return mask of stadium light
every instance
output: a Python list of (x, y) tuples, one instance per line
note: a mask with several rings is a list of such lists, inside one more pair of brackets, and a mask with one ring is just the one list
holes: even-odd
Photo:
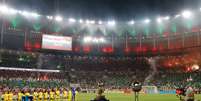
[(117, 25), (116, 24), (116, 22), (114, 21), (108, 21), (108, 25), (111, 26)]
[(12, 8), (7, 7), (9, 6), (4, 5), (0, 5), (0, 12), (2, 12), (4, 14), (17, 14), (18, 12), (18, 11)]
[(99, 41), (102, 43), (106, 42), (105, 38), (101, 37), (100, 39), (99, 37)]
[(192, 12), (191, 12), (187, 10), (185, 11), (183, 11), (182, 14), (183, 17), (188, 19), (189, 18), (192, 16)]
[(171, 17), (168, 16), (164, 17), (164, 20), (169, 20), (170, 18)]
[(95, 24), (95, 22), (96, 21), (92, 20), (88, 23), (93, 24)]
[(36, 18), (40, 16), (38, 13), (34, 12), (22, 11), (23, 12), (19, 11), (19, 13), (28, 18), (29, 17), (35, 17)]
[(146, 24), (150, 23), (152, 21), (149, 19), (145, 19), (144, 22)]
[(90, 24), (90, 21), (88, 20), (86, 20), (86, 24)]
[(60, 22), (64, 19), (60, 16), (56, 16), (55, 19), (56, 21)]
[(20, 10), (17, 12), (20, 14), (22, 14), (22, 11)]
[(1, 5), (0, 7), (0, 11), (3, 13), (8, 13), (8, 7), (5, 5)]
[(84, 37), (84, 42), (87, 43), (91, 42), (93, 38), (90, 36), (86, 36), (88, 37)]
[(134, 25), (135, 23), (132, 19), (129, 23), (130, 25)]
[(12, 8), (8, 8), (8, 7), (4, 5), (5, 6), (0, 6), (0, 11), (5, 14), (17, 14), (18, 12), (18, 11)]
[(77, 21), (73, 18), (69, 18), (68, 21), (71, 23), (75, 23)]
[(157, 23), (161, 23), (162, 21), (162, 20), (159, 16), (157, 19)]
[(95, 37), (87, 36), (83, 38), (84, 43), (95, 43), (96, 44), (101, 43), (105, 43), (106, 41), (104, 37), (99, 37), (101, 38), (97, 37)]
[(80, 18), (79, 23), (83, 23), (83, 20), (81, 19)]
[(181, 16), (182, 15), (179, 14), (175, 15), (175, 18), (177, 18)]
[(97, 38), (93, 38), (93, 42), (95, 43), (99, 43), (99, 39)]
[(47, 16), (46, 15), (47, 19), (52, 20), (53, 18), (53, 16)]
[(29, 17), (30, 15), (30, 13), (26, 11), (22, 11), (21, 14), (26, 17)]
[(19, 12), (17, 10), (10, 8), (9, 11), (10, 14), (17, 14)]
[(34, 12), (33, 12), (29, 14), (31, 15), (31, 16), (36, 18), (40, 16), (38, 13)]
[(102, 21), (98, 21), (98, 24), (101, 25), (102, 23)]

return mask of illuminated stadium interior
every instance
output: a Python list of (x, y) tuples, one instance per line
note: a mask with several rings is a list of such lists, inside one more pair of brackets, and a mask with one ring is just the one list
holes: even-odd
[[(187, 99), (192, 99), (195, 101), (199, 101), (201, 92), (201, 28), (201, 9), (189, 9), (181, 10), (180, 12), (148, 17), (144, 16), (139, 19), (116, 20), (110, 17), (108, 19), (90, 18), (88, 19), (75, 16), (75, 17), (62, 16), (62, 13), (57, 14), (39, 14), (35, 9), (31, 9), (24, 10), (8, 4), (1, 2), (0, 7), (0, 95), (2, 101), (24, 101), (28, 99), (35, 101), (52, 101), (56, 100), (71, 101), (108, 101), (106, 100), (97, 100), (103, 96), (110, 101), (131, 101), (129, 100), (139, 101), (138, 99), (133, 100), (138, 96), (133, 96), (133, 88), (139, 84), (133, 84), (134, 81), (141, 85), (140, 92), (135, 92), (134, 95), (139, 93), (140, 101), (192, 101)], [(185, 96), (178, 93), (180, 89), (186, 89)], [(188, 97), (188, 89), (195, 97)], [(191, 91), (191, 86), (193, 90)]]

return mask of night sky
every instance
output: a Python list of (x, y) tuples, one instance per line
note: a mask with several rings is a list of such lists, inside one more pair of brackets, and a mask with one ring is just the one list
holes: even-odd
[(140, 19), (148, 17), (155, 17), (160, 15), (164, 16), (169, 15), (174, 15), (180, 12), (184, 9), (199, 9), (201, 6), (201, 0), (5, 0), (7, 4), (11, 5), (13, 7), (21, 10), (26, 9), (34, 10), (40, 13), (45, 14), (51, 15), (60, 14), (67, 17), (74, 17), (78, 19), (80, 18), (87, 19), (87, 18), (92, 19), (96, 19), (96, 20), (100, 19), (104, 20), (108, 19), (125, 20), (136, 19)]

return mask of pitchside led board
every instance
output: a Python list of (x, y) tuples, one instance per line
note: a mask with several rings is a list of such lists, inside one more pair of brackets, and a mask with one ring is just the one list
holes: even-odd
[(44, 34), (42, 40), (42, 48), (45, 49), (59, 50), (68, 51), (72, 51), (72, 37), (63, 36), (59, 36), (49, 35)]

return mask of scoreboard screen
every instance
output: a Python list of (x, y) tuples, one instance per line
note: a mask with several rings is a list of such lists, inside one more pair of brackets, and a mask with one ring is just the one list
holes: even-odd
[(60, 50), (68, 51), (72, 51), (72, 37), (60, 36), (48, 35), (44, 34), (46, 35), (43, 35), (42, 42), (42, 48), (45, 49)]

